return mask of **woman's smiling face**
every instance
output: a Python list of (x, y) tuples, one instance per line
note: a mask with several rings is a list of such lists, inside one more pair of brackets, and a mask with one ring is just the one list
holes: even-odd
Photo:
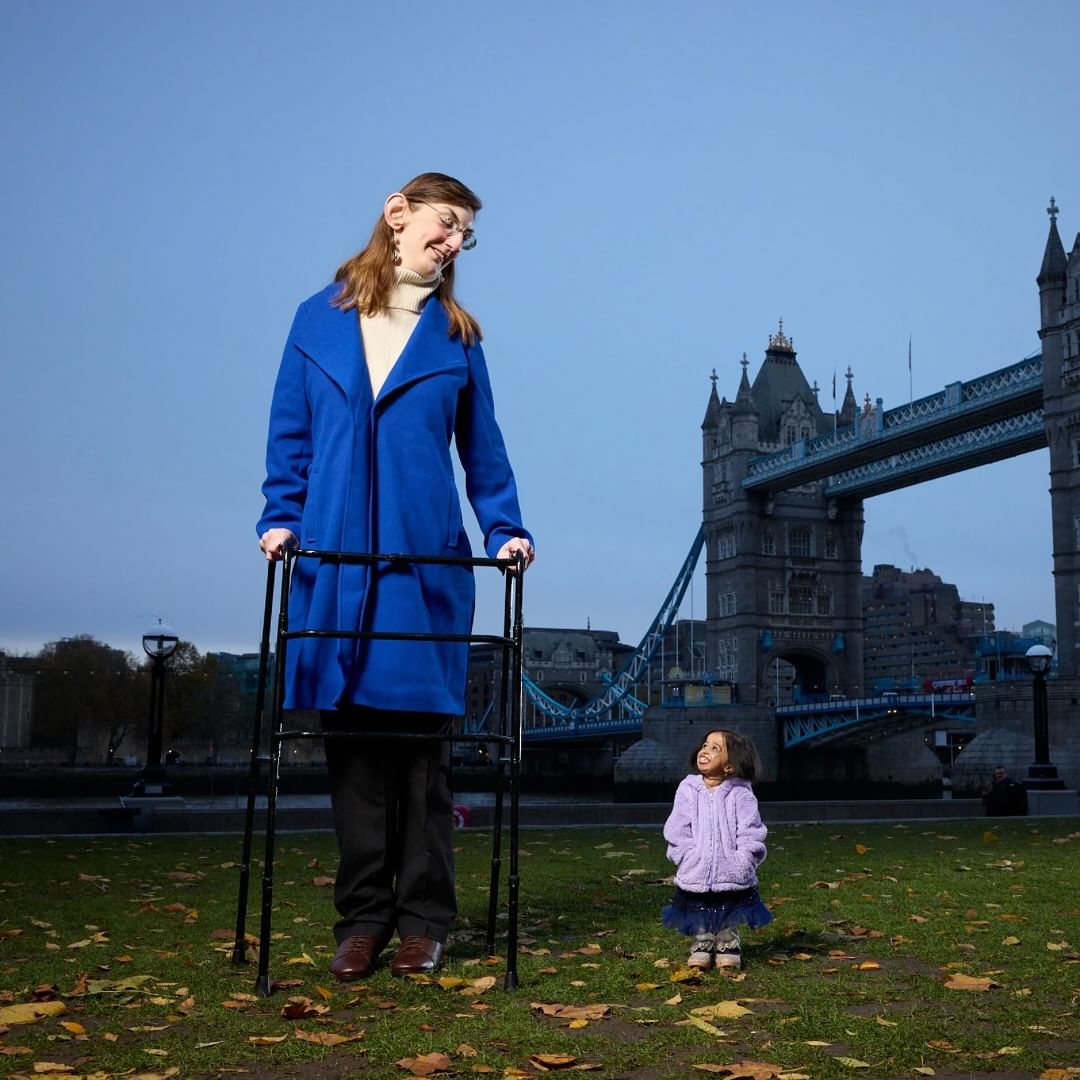
[[(464, 244), (471, 241), (474, 211), (447, 203), (414, 201), (410, 204), (403, 196), (397, 195), (388, 200), (386, 214), (388, 222), (395, 231), (401, 266), (427, 278), (440, 271), (458, 256)], [(402, 201), (391, 206), (391, 199)]]

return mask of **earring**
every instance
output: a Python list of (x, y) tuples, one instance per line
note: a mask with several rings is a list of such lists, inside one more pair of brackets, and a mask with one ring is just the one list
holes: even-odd
[(392, 235), (393, 254), (392, 258), (393, 263), (396, 267), (401, 265), (400, 243), (398, 234), (395, 231)]

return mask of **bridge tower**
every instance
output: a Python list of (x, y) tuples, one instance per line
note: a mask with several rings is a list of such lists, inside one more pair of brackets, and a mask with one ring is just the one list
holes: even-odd
[[(742, 486), (751, 459), (852, 423), (858, 414), (849, 367), (845, 397), (839, 414), (824, 413), (818, 402), (818, 387), (809, 385), (797, 361), (794, 343), (784, 332), (782, 319), (777, 333), (770, 336), (763, 362), (751, 386), (744, 353), (742, 375), (734, 403), (718, 397), (715, 376), (703, 424), (703, 518), (705, 534), (707, 594), (707, 666), (720, 678), (735, 682), (738, 702), (767, 709), (790, 702), (796, 687), (803, 694), (857, 694), (862, 684), (862, 617), (861, 544), (863, 533), (862, 499), (826, 499), (821, 481), (766, 496), (744, 492)], [(865, 414), (872, 423), (872, 409), (867, 399)]]
[(1037, 282), (1039, 287), (1043, 365), (1043, 403), (1045, 428), (1050, 455), (1050, 481), (1057, 632), (1058, 673), (1060, 678), (1080, 678), (1080, 490), (1080, 233), (1067, 258), (1057, 227), (1058, 208), (1052, 197), (1047, 212), (1050, 216), (1050, 229)]

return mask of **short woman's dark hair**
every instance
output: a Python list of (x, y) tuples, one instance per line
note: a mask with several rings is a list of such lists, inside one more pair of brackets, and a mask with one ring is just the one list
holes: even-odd
[(707, 742), (711, 735), (720, 734), (724, 736), (729, 762), (733, 769), (732, 776), (754, 782), (761, 773), (761, 764), (758, 752), (752, 740), (744, 734), (726, 729), (710, 729), (690, 754), (689, 765), (691, 769), (697, 770), (697, 754)]

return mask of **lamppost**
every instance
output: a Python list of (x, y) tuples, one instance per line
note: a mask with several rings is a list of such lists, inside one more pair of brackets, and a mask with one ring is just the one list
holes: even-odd
[(1048, 708), (1046, 674), (1049, 670), (1053, 653), (1044, 645), (1038, 644), (1029, 648), (1024, 656), (1033, 676), (1033, 712), (1035, 761), (1029, 766), (1025, 788), (1046, 790), (1064, 789), (1064, 783), (1058, 778), (1057, 769), (1050, 761), (1048, 729)]
[(158, 624), (142, 635), (143, 649), (151, 660), (151, 688), (147, 751), (144, 767), (132, 793), (137, 796), (161, 796), (167, 793), (166, 770), (161, 763), (161, 755), (164, 703), (165, 662), (175, 651), (179, 642), (177, 635), (159, 620)]

